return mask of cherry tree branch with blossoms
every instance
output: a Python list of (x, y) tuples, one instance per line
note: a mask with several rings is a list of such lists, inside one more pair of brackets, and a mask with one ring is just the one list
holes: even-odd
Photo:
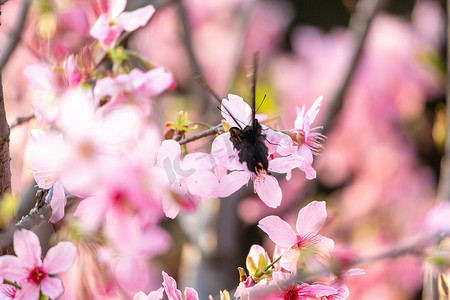
[[(141, 27), (144, 32), (150, 19), (155, 20), (148, 26), (162, 34), (172, 30), (153, 17), (157, 7), (148, 4), (130, 11), (126, 9), (127, 1), (99, 1), (89, 16), (76, 6), (59, 13), (60, 7), (38, 7), (38, 12), (59, 24), (50, 37), (37, 39), (36, 53), (42, 52), (42, 60), (25, 68), (24, 75), (32, 92), (36, 128), (29, 133), (30, 155), (28, 165), (39, 188), (47, 192), (28, 215), (0, 235), (0, 245), (4, 249), (13, 245), (15, 255), (0, 256), (0, 293), (36, 300), (41, 294), (51, 298), (58, 298), (64, 290), (62, 282), (53, 276), (60, 273), (64, 281), (70, 279), (70, 285), (65, 285), (67, 296), (94, 299), (108, 295), (129, 299), (162, 299), (164, 291), (169, 299), (183, 299), (173, 276), (175, 267), (162, 271), (161, 287), (149, 293), (149, 283), (154, 283), (148, 261), (166, 252), (179, 242), (176, 234), (168, 234), (173, 218), (200, 249), (201, 255), (214, 259), (223, 252), (222, 262), (231, 265), (231, 252), (217, 233), (206, 235), (205, 228), (211, 225), (209, 211), (196, 222), (205, 222), (198, 227), (185, 222), (185, 213), (196, 211), (201, 214), (201, 205), (207, 204), (217, 212), (222, 210), (213, 204), (236, 193), (242, 186), (250, 186), (255, 196), (258, 209), (245, 209), (244, 214), (260, 216), (258, 226), (275, 245), (273, 258), (259, 245), (252, 246), (246, 260), (247, 271), (239, 267), (240, 282), (234, 296), (240, 299), (263, 296), (270, 299), (344, 299), (351, 295), (344, 279), (363, 274), (356, 266), (413, 252), (421, 254), (424, 247), (438, 242), (447, 233), (450, 210), (438, 208), (430, 213), (428, 222), (433, 230), (412, 243), (399, 244), (376, 256), (342, 255), (336, 249), (342, 241), (324, 236), (336, 236), (326, 228), (327, 213), (325, 201), (311, 201), (298, 211), (299, 202), (310, 198), (296, 195), (295, 204), (281, 207), (288, 197), (284, 185), (298, 183), (293, 177), (312, 180), (316, 178), (315, 158), (324, 146), (323, 127), (314, 125), (322, 105), (326, 105), (329, 96), (308, 95), (300, 102), (288, 103), (295, 117), (286, 128), (271, 128), (264, 123), (265, 115), (255, 115), (255, 104), (251, 107), (239, 95), (230, 93), (220, 101), (223, 122), (191, 136), (186, 134), (197, 129), (199, 122), (191, 122), (182, 110), (173, 122), (167, 122), (164, 138), (156, 119), (165, 117), (160, 111), (172, 105), (153, 100), (164, 92), (164, 97), (189, 91), (192, 78), (183, 78), (181, 63), (169, 70), (158, 66), (166, 63), (149, 61), (139, 52), (148, 46), (128, 50), (128, 38)], [(251, 30), (252, 22), (241, 17), (250, 12), (258, 14), (259, 1), (250, 1), (248, 6), (226, 3), (233, 8), (227, 11), (221, 3), (202, 3), (203, 11), (187, 0), (176, 14), (174, 5), (159, 13), (181, 16), (184, 31), (183, 50), (189, 52), (186, 62), (214, 83), (224, 69), (234, 77), (236, 61), (245, 62), (237, 52), (252, 52), (254, 40), (247, 40), (247, 30)], [(324, 124), (327, 131), (343, 108), (344, 95), (353, 79), (373, 19), (380, 1), (361, 0), (352, 18), (349, 29), (355, 34), (357, 48), (350, 56), (350, 62)], [(222, 16), (228, 26), (220, 34), (235, 33), (231, 28), (243, 26), (237, 41), (222, 43), (220, 62), (208, 69), (201, 55), (203, 49), (195, 43), (211, 36), (210, 26), (198, 30), (199, 24), (213, 20), (215, 10), (226, 12)], [(58, 240), (66, 240), (51, 248), (44, 259), (38, 238), (28, 230), (43, 221), (56, 225)], [(203, 287), (209, 283), (193, 281), (195, 289), (185, 288), (185, 299), (194, 300), (205, 294)], [(214, 135), (214, 140), (203, 153), (186, 144)], [(164, 49), (166, 57), (180, 58), (179, 52), (170, 52), (176, 43), (166, 40), (151, 50)], [(336, 212), (335, 201), (331, 201), (331, 222), (339, 215), (349, 215), (350, 223), (357, 219), (352, 208)], [(214, 279), (210, 273), (190, 266), (191, 277)], [(281, 206), (278, 212), (298, 212), (294, 227), (288, 213), (281, 217), (270, 212)], [(0, 130), (9, 142), (9, 130), (3, 105), (4, 126)], [(227, 215), (218, 215), (224, 224), (238, 220)], [(270, 13), (261, 19), (270, 25), (270, 17), (275, 10), (271, 6)], [(221, 300), (230, 299), (228, 292), (221, 292)], [(281, 86), (291, 79), (283, 73)], [(184, 258), (175, 261), (176, 268), (185, 263)], [(262, 76), (261, 85), (266, 89), (268, 80)], [(229, 204), (234, 214), (239, 202)], [(196, 256), (182, 253), (193, 262)], [(386, 202), (387, 209), (393, 208), (393, 202)], [(64, 31), (70, 32), (70, 44)], [(318, 38), (313, 34), (309, 36), (311, 41)], [(194, 119), (205, 119), (194, 113)], [(6, 153), (8, 168), (9, 173), (9, 153)], [(357, 208), (371, 210), (363, 205)]]

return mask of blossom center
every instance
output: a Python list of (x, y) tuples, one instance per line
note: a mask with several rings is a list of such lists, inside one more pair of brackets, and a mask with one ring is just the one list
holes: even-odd
[(95, 153), (95, 147), (91, 140), (85, 139), (80, 142), (78, 146), (79, 153), (80, 153), (82, 157), (89, 158)]
[(298, 290), (297, 288), (293, 288), (291, 289), (285, 293), (283, 300), (294, 300), (298, 299)]
[(2, 294), (5, 296), (10, 297), (7, 299), (14, 299), (16, 296), (17, 291), (17, 287), (14, 286), (9, 284), (3, 284), (0, 289), (0, 294)]
[(41, 282), (47, 275), (42, 268), (38, 266), (39, 267), (36, 267), (31, 271), (29, 275), (28, 280), (36, 284), (40, 284)]

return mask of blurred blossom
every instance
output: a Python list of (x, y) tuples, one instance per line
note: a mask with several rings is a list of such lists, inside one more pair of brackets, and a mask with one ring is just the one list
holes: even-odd
[(151, 109), (150, 97), (157, 95), (174, 85), (172, 74), (161, 68), (157, 68), (144, 72), (136, 68), (127, 74), (120, 74), (114, 78), (110, 77), (106, 77), (98, 80), (95, 86), (95, 94), (97, 105), (101, 106), (101, 110), (106, 112), (113, 109), (124, 105), (133, 104), (141, 109), (144, 115), (147, 116), (151, 114), (150, 107)]
[(162, 144), (157, 159), (157, 166), (163, 170), (170, 186), (172, 191), (176, 194), (174, 197), (167, 193), (163, 199), (163, 207), (166, 217), (175, 218), (181, 208), (185, 205), (176, 198), (182, 197), (196, 205), (196, 198), (208, 198), (215, 197), (217, 191), (218, 181), (215, 175), (208, 170), (213, 169), (212, 160), (208, 154), (204, 153), (191, 153), (187, 155), (181, 160), (181, 147), (179, 143), (173, 140), (165, 140)]
[[(177, 284), (175, 280), (165, 272), (162, 272), (163, 276), (163, 285), (166, 293), (169, 300), (183, 300), (181, 293), (181, 291), (177, 289)], [(184, 292), (185, 297), (183, 298), (186, 300), (199, 300), (198, 296), (197, 291), (191, 288), (187, 287)]]
[(433, 231), (445, 233), (449, 234), (450, 230), (450, 203), (447, 201), (439, 203), (435, 206), (428, 212), (426, 221), (427, 223), (427, 227)]

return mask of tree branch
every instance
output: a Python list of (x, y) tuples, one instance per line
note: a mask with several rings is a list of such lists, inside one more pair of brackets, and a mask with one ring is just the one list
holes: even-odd
[(4, 68), (8, 62), (10, 57), (14, 51), (20, 40), (21, 36), (23, 30), (30, 6), (31, 0), (23, 0), (21, 9), (17, 18), (16, 22), (13, 27), (9, 33), (9, 38), (2, 50), (2, 53), (0, 57), (0, 69)]
[(11, 192), (11, 181), (10, 158), (9, 149), (10, 135), (10, 129), (6, 117), (6, 112), (4, 102), (4, 98), (2, 80), (2, 72), (0, 72), (0, 199), (6, 193)]
[[(181, 33), (181, 38), (185, 48), (188, 58), (192, 72), (194, 75), (204, 78), (203, 73), (193, 48), (192, 42), (191, 29), (189, 21), (186, 10), (181, 0), (177, 0), (176, 3), (177, 7), (177, 11), (181, 24), (182, 28)], [(201, 114), (205, 114), (208, 110), (211, 104), (208, 93), (203, 90), (199, 85), (194, 83), (194, 79), (191, 79), (192, 83), (190, 85), (197, 96), (198, 96), (201, 103)]]
[(35, 118), (35, 115), (33, 114), (30, 115), (22, 117), (19, 117), (10, 125), (10, 129), (14, 129), (13, 128), (18, 126)]
[(343, 106), (344, 97), (347, 90), (350, 85), (361, 58), (370, 27), (375, 16), (379, 9), (382, 0), (362, 0), (357, 2), (356, 8), (350, 19), (349, 26), (349, 30), (354, 37), (356, 42), (356, 47), (347, 72), (345, 75), (343, 80), (329, 106), (328, 113), (324, 126), (324, 132), (329, 131), (334, 125)]
[(177, 142), (181, 145), (186, 144), (207, 136), (214, 135), (218, 133), (223, 130), (222, 124), (219, 124), (198, 134), (191, 137), (180, 140)]

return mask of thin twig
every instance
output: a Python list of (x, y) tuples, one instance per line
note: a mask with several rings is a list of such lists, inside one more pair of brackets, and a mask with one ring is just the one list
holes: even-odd
[(222, 124), (219, 124), (215, 126), (198, 134), (188, 138), (183, 139), (177, 142), (181, 145), (189, 143), (204, 137), (217, 134), (223, 130)]
[[(192, 43), (191, 29), (186, 10), (181, 0), (176, 1), (177, 8), (177, 12), (182, 26), (181, 35), (185, 50), (186, 50), (192, 73), (199, 77), (204, 78), (203, 72), (201, 68), (198, 60), (195, 54)], [(211, 104), (211, 102), (206, 92), (196, 84), (191, 84), (194, 92), (199, 98), (201, 102), (201, 114), (205, 114), (208, 110)]]
[(9, 33), (9, 38), (6, 43), (2, 51), (0, 58), (0, 70), (3, 70), (8, 62), (10, 57), (16, 48), (18, 44), (21, 39), (21, 35), (23, 30), (30, 6), (31, 0), (23, 0), (21, 8), (15, 24)]
[(12, 124), (11, 122), (10, 129), (11, 129), (31, 120), (35, 118), (35, 115), (33, 114), (30, 115), (22, 117), (18, 117)]
[(366, 39), (373, 20), (380, 7), (381, 1), (383, 0), (362, 0), (357, 2), (355, 10), (350, 19), (349, 26), (349, 30), (354, 36), (356, 43), (356, 47), (347, 72), (345, 75), (343, 80), (330, 104), (328, 111), (328, 116), (323, 126), (325, 132), (329, 131), (335, 123), (343, 106), (344, 98), (348, 88), (350, 85), (362, 55)]

